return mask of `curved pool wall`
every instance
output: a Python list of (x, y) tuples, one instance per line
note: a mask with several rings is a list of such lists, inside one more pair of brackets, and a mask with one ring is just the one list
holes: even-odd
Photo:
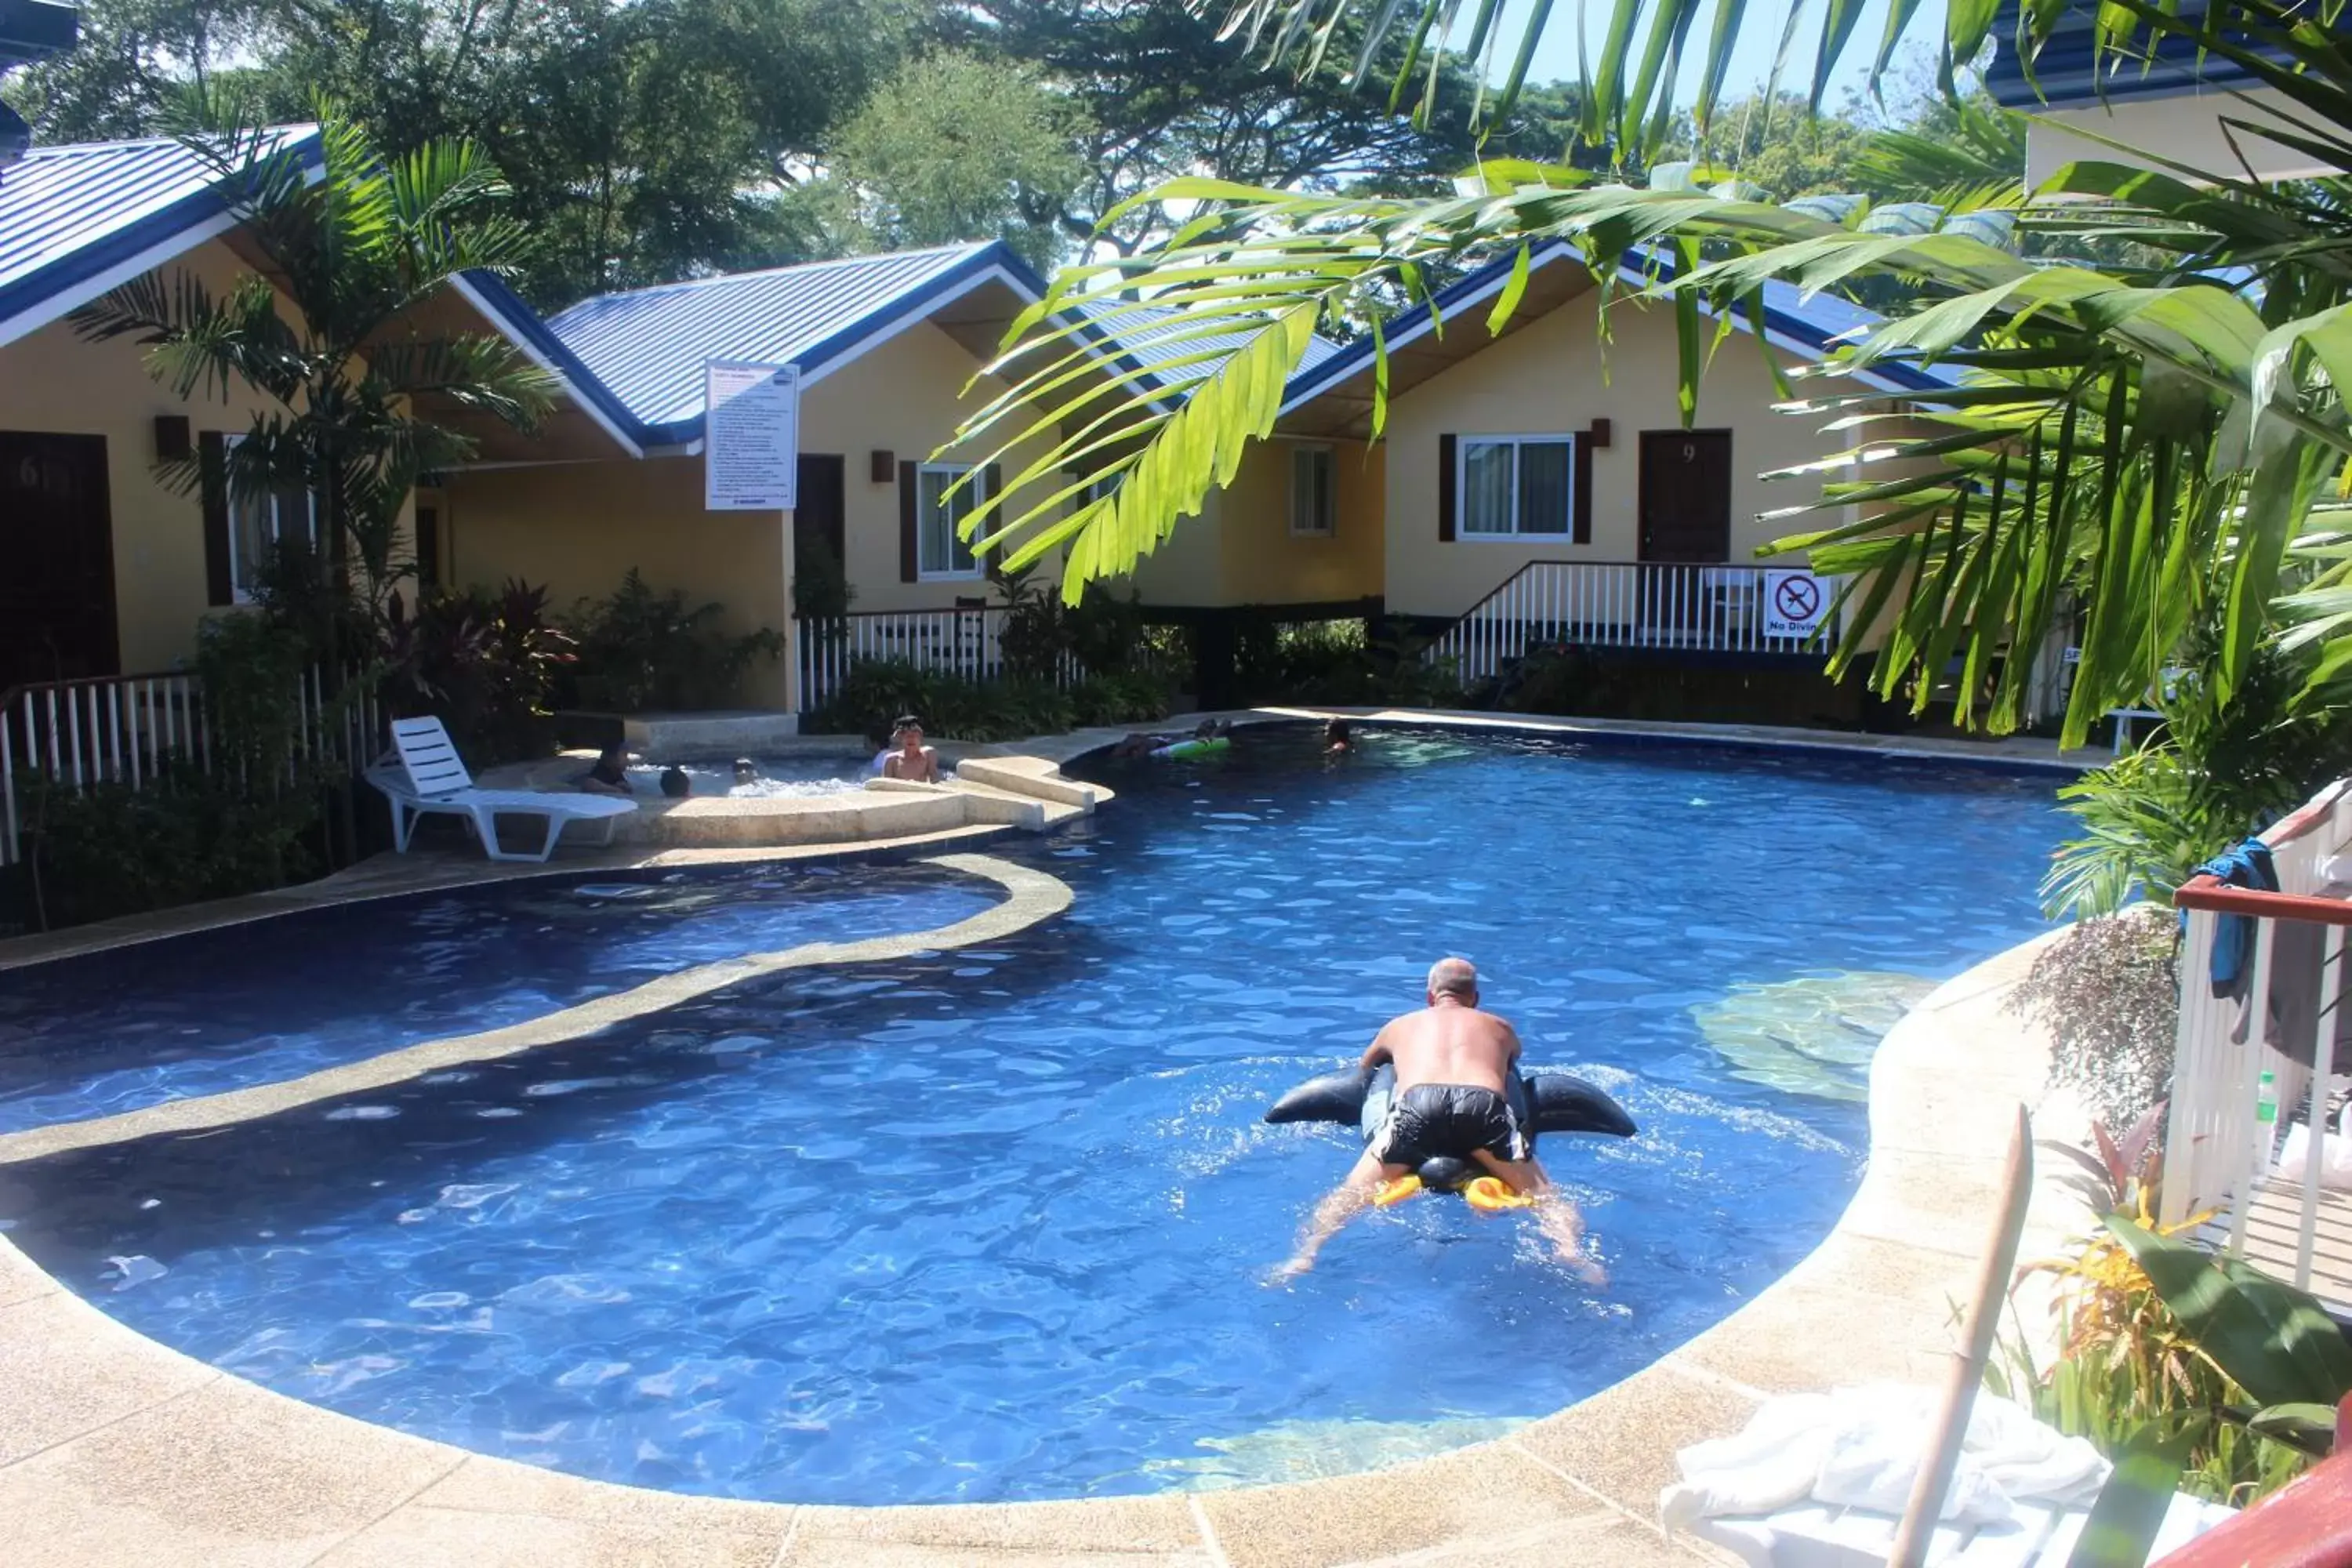
[(1000, 889), (940, 867), (921, 864), (881, 868), (740, 867), (716, 872), (572, 873), (479, 889), (378, 900), (16, 970), (0, 991), (0, 1135), (136, 1110), (171, 1100), (248, 1089), (451, 1036), (517, 1025), (710, 963), (817, 942), (845, 942), (947, 926), (978, 914), (1003, 896)]
[(1815, 1233), (1818, 1234), (1818, 1232)]

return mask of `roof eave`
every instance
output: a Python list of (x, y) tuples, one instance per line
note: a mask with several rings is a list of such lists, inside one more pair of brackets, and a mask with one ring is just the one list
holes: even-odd
[[(992, 280), (1002, 281), (1025, 302), (1034, 304), (1045, 297), (1048, 285), (1009, 245), (1000, 240), (976, 250), (958, 263), (912, 287), (794, 356), (803, 391), (972, 290)], [(705, 433), (705, 415), (695, 414), (677, 420), (641, 424), (646, 447), (695, 453)], [(1109, 334), (1081, 320), (1081, 331), (1097, 355), (1127, 369), (1151, 374), (1115, 347)], [(1165, 412), (1165, 399), (1153, 398), (1150, 405)]]
[(661, 445), (660, 433), (639, 422), (585, 365), (548, 329), (544, 321), (495, 274), (478, 268), (454, 275), (452, 285), (516, 348), (559, 381), (567, 395), (632, 458), (644, 458), (649, 447)]
[[(1301, 373), (1286, 394), (1279, 414), (1286, 416), (1331, 392), (1369, 366), (1373, 354), (1370, 340), (1361, 340), (1309, 372)], [(1798, 318), (1767, 306), (1764, 325), (1768, 342), (1827, 363), (1839, 339)], [(1437, 294), (1434, 303), (1439, 318), (1499, 293), (1510, 276), (1514, 259), (1506, 256), (1465, 277)], [(1889, 364), (1841, 370), (1840, 374), (1895, 396), (1923, 396), (1951, 389), (1948, 384), (1914, 367)], [(1391, 353), (1431, 331), (1431, 306), (1423, 305), (1403, 314), (1382, 335)], [(1582, 264), (1582, 254), (1566, 241), (1553, 239), (1538, 245), (1530, 258), (1530, 270), (1565, 261)], [(1651, 279), (1639, 267), (1622, 262), (1617, 272), (1622, 281), (1646, 289)], [(1744, 314), (1735, 314), (1734, 324), (1745, 331), (1756, 330)], [(1489, 345), (1491, 339), (1475, 344), (1472, 354)]]
[[(237, 217), (216, 183), (53, 260), (0, 289), (0, 346), (12, 342), (70, 313), (73, 310), (237, 226)], [(320, 133), (315, 127), (283, 149), (299, 154), (309, 179), (315, 182), (324, 173)]]

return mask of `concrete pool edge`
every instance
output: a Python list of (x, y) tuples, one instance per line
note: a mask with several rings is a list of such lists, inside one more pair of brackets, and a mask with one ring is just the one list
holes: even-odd
[[(1936, 990), (1887, 1036), (1871, 1071), (1869, 1171), (1841, 1221), (1804, 1261), (1715, 1327), (1626, 1380), (1503, 1438), (1375, 1471), (1270, 1487), (1065, 1502), (864, 1509), (715, 1500), (580, 1479), (406, 1436), (274, 1394), (137, 1335), (50, 1279), (0, 1236), (0, 1505), (35, 1547), (30, 1561), (68, 1563), (257, 1562), (362, 1563), (573, 1562), (1059, 1565), (1271, 1568), (1390, 1561), (1484, 1563), (1503, 1552), (1629, 1565), (1728, 1560), (1652, 1522), (1676, 1447), (1738, 1429), (1764, 1394), (1884, 1377), (1935, 1381), (1949, 1343), (1948, 1300), (1965, 1295), (1990, 1215), (2012, 1105), (2043, 1097), (2048, 1041), (2001, 1005), (2042, 938), (1997, 955)], [(2079, 1205), (2041, 1199), (2029, 1255), (2078, 1226)], [(1069, 737), (1081, 755), (1123, 731)], [(1399, 721), (1448, 722), (1447, 715), (1397, 712)], [(546, 875), (595, 868), (576, 863), (533, 869)]]
[[(1841, 1222), (1805, 1261), (1712, 1329), (1622, 1383), (1501, 1439), (1376, 1471), (1279, 1486), (1064, 1502), (866, 1509), (723, 1501), (580, 1479), (406, 1436), (274, 1394), (140, 1336), (59, 1285), (0, 1237), (0, 1508), (58, 1563), (254, 1562), (408, 1564), (418, 1561), (711, 1563), (1059, 1565), (1305, 1568), (1427, 1553), (1465, 1563), (1529, 1551), (1625, 1565), (1725, 1560), (1706, 1547), (1657, 1531), (1654, 1503), (1680, 1446), (1737, 1430), (1766, 1394), (1883, 1378), (1934, 1381), (1950, 1344), (1948, 1301), (1965, 1294), (1990, 1215), (2012, 1107), (2043, 1098), (2047, 1038), (2003, 1007), (2040, 938), (1981, 963), (1933, 993), (1890, 1033), (1872, 1068), (1870, 1168)], [(2082, 1211), (2054, 1189), (2039, 1196), (2029, 1255), (2078, 1226)]]
[[(1262, 707), (1184, 716), (1189, 719), (1213, 718), (1248, 724), (1341, 718), (1371, 723), (1517, 731), (1565, 738), (1688, 746), (1713, 746), (1784, 753), (1843, 755), (1931, 763), (2010, 773), (2075, 774), (2113, 759), (2087, 748), (2063, 752), (2049, 740), (2013, 736), (1979, 742), (1762, 725), (1569, 717), (1468, 710), (1362, 706), (1299, 705)], [(1111, 744), (1129, 732), (1167, 731), (1171, 722), (1104, 727), (1029, 738), (980, 750), (977, 754), (1016, 753), (1064, 763)]]
[(994, 884), (1006, 895), (1003, 902), (950, 925), (842, 942), (817, 942), (697, 964), (622, 990), (498, 1028), (419, 1042), (288, 1079), (169, 1100), (132, 1110), (0, 1134), (0, 1166), (150, 1137), (218, 1130), (331, 1100), (408, 1082), (433, 1073), (517, 1056), (538, 1047), (574, 1040), (617, 1023), (656, 1013), (733, 985), (791, 970), (880, 962), (1001, 940), (1068, 910), (1075, 894), (1059, 878), (984, 855), (950, 854), (916, 861)]

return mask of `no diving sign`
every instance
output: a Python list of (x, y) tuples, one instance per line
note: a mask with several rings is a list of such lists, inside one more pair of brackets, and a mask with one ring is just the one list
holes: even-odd
[(1774, 638), (1810, 638), (1819, 629), (1828, 611), (1832, 598), (1828, 581), (1811, 572), (1792, 570), (1767, 571), (1765, 584), (1763, 636)]

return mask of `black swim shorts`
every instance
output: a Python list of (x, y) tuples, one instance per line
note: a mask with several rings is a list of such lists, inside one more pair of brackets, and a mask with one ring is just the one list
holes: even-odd
[(1527, 1146), (1504, 1095), (1482, 1087), (1425, 1083), (1409, 1088), (1398, 1098), (1373, 1145), (1382, 1163), (1416, 1167), (1435, 1156), (1468, 1160), (1474, 1150), (1485, 1149), (1507, 1162), (1527, 1159)]

